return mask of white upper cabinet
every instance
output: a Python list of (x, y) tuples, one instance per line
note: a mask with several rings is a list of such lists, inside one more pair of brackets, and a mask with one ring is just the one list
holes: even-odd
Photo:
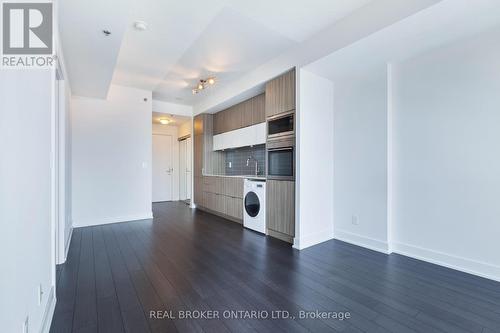
[(266, 140), (266, 123), (259, 123), (259, 124), (238, 129), (226, 132), (219, 134), (213, 136), (213, 151), (219, 150), (242, 147), (261, 144), (265, 144)]
[(256, 143), (254, 144), (265, 144), (266, 142), (266, 124), (268, 123), (264, 122), (252, 126), (254, 131), (254, 139)]

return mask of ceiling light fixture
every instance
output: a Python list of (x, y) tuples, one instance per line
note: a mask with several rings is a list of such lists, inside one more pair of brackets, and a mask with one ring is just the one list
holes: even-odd
[(159, 122), (163, 125), (168, 125), (171, 121), (171, 120), (163, 118), (159, 119)]
[(147, 26), (146, 22), (142, 21), (135, 21), (134, 24), (134, 28), (139, 31), (143, 31), (147, 30)]
[(200, 79), (199, 83), (197, 84), (195, 88), (192, 89), (192, 94), (196, 94), (205, 89), (209, 86), (214, 85), (216, 82), (216, 78), (214, 77), (210, 77), (206, 79)]

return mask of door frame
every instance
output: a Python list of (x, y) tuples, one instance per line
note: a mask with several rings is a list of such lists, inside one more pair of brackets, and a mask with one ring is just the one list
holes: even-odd
[[(192, 142), (191, 133), (186, 135), (178, 138), (179, 148), (179, 200), (189, 203), (191, 199), (192, 194), (191, 189), (192, 186), (188, 186), (192, 183), (191, 176), (192, 172), (191, 170), (189, 178), (186, 169), (181, 170), (181, 165), (182, 161), (181, 156), (181, 144), (183, 141), (185, 145), (185, 159), (184, 163), (186, 168), (192, 169)], [(184, 177), (186, 198), (184, 199), (181, 198), (181, 192), (182, 194), (181, 187), (182, 184), (181, 179), (182, 177)], [(188, 162), (187, 156), (189, 151), (190, 158)], [(188, 145), (189, 141), (190, 139), (191, 145)]]
[[(152, 201), (152, 203), (161, 202), (167, 202), (174, 201), (174, 194), (173, 190), (174, 188), (173, 184), (174, 172), (175, 174), (174, 165), (174, 143), (173, 145), (174, 136), (170, 134), (162, 133), (157, 133), (153, 132), (152, 134), (152, 138), (155, 136), (170, 136), (171, 138), (170, 160), (172, 165), (172, 172), (171, 176), (172, 176), (170, 184), (170, 190), (171, 196), (170, 200), (160, 201), (153, 201), (153, 197), (151, 197)], [(151, 172), (152, 185), (151, 189), (151, 193), (153, 192), (153, 188), (154, 176), (153, 172)], [(154, 159), (153, 150), (152, 152), (152, 157), (151, 162), (152, 164)], [(152, 171), (152, 166), (151, 169)]]

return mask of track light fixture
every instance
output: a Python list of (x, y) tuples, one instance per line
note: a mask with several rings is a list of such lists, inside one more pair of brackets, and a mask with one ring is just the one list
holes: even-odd
[(215, 84), (216, 82), (216, 81), (215, 77), (210, 77), (206, 79), (200, 79), (198, 84), (197, 84), (195, 88), (192, 89), (192, 93), (195, 94), (196, 94), (210, 86)]

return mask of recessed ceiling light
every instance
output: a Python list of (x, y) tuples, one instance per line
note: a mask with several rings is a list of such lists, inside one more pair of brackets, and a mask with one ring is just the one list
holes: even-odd
[(158, 120), (160, 121), (159, 122), (163, 125), (168, 125), (171, 121), (171, 120), (163, 118)]
[(134, 23), (134, 28), (139, 31), (143, 31), (147, 30), (147, 26), (146, 22), (142, 21), (137, 21), (135, 22)]
[(111, 31), (110, 31), (106, 29), (105, 29), (101, 31), (103, 32), (102, 33), (106, 36), (107, 36), (111, 35)]
[(212, 77), (208, 79), (207, 82), (211, 85), (215, 84), (215, 78)]

